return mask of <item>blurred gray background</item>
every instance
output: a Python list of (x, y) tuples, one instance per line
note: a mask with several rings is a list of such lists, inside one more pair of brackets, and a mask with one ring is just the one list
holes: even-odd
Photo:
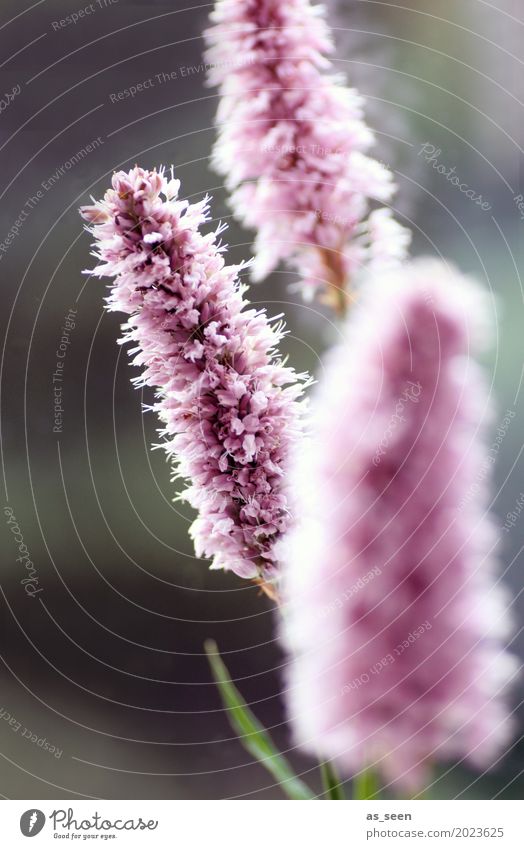
[[(126, 353), (115, 344), (120, 318), (103, 312), (104, 284), (80, 274), (93, 263), (76, 207), (104, 191), (114, 168), (174, 164), (188, 198), (212, 193), (214, 217), (230, 221), (231, 260), (250, 257), (251, 236), (231, 221), (222, 182), (209, 168), (217, 94), (205, 86), (201, 34), (212, 6), (152, 0), (95, 0), (92, 11), (71, 25), (57, 22), (89, 5), (68, 0), (3, 0), (0, 9), (0, 141), (1, 157), (0, 242), (4, 242), (24, 209), (24, 220), (0, 260), (2, 295), (2, 497), (13, 511), (37, 572), (41, 592), (31, 599), (20, 584), (23, 568), (6, 522), (1, 533), (0, 794), (8, 798), (280, 798), (280, 792), (261, 768), (252, 764), (228, 727), (203, 656), (203, 640), (214, 637), (245, 696), (283, 749), (291, 748), (280, 699), (282, 655), (275, 641), (271, 603), (234, 577), (214, 572), (194, 557), (187, 530), (192, 511), (172, 501), (174, 489), (163, 453), (148, 448), (157, 438), (155, 417), (140, 410), (151, 398), (132, 390)], [(494, 510), (501, 526), (524, 490), (522, 377), (524, 321), (521, 269), (524, 212), (517, 207), (522, 187), (524, 10), (518, 1), (453, 0), (337, 1), (329, 6), (337, 43), (336, 67), (368, 97), (368, 120), (377, 133), (377, 155), (394, 169), (399, 189), (394, 205), (401, 220), (414, 229), (414, 253), (442, 254), (477, 276), (492, 293), (497, 332), (488, 364), (501, 417), (508, 408), (516, 412), (499, 452)], [(286, 346), (297, 368), (321, 372), (322, 354), (335, 336), (330, 316), (302, 304), (289, 292), (290, 274), (281, 271), (251, 294), (272, 313), (285, 311), (290, 331)], [(519, 797), (524, 784), (522, 748), (517, 744), (491, 774), (480, 777), (464, 766), (440, 768), (431, 792), (434, 797)], [(503, 560), (518, 628), (523, 619), (522, 578), (523, 514), (503, 537)], [(70, 309), (77, 310), (64, 357), (62, 433), (53, 432), (53, 374), (64, 321)], [(485, 198), (489, 210), (476, 205), (435, 171), (420, 152), (424, 144), (440, 151), (438, 159)], [(319, 787), (315, 764), (291, 750), (289, 756), (306, 780)], [(152, 78), (155, 82), (132, 98), (118, 99), (118, 92)], [(96, 138), (95, 148), (70, 168), (65, 165)], [(515, 641), (522, 656), (524, 640)]]

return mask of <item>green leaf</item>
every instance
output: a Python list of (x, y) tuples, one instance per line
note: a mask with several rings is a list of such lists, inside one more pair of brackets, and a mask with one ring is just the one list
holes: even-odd
[(325, 792), (325, 798), (333, 800), (343, 800), (346, 798), (344, 792), (343, 785), (332, 763), (327, 761), (321, 763), (320, 766), (322, 781)]
[(232, 682), (227, 669), (220, 656), (215, 641), (208, 640), (205, 644), (205, 650), (226, 711), (231, 725), (244, 747), (273, 777), (277, 781), (288, 796), (293, 799), (311, 799), (316, 798), (312, 792), (293, 772), (288, 762), (276, 749), (269, 735), (251, 711), (237, 689)]

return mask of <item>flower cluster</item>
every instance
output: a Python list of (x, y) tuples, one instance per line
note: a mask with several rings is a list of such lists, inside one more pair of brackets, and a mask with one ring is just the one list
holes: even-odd
[(213, 567), (231, 570), (243, 577), (270, 581), (277, 573), (274, 545), (290, 524), (285, 468), (289, 451), (300, 432), (301, 402), (304, 380), (278, 358), (277, 347), (284, 331), (281, 324), (269, 321), (264, 311), (249, 308), (238, 279), (239, 267), (226, 266), (217, 239), (222, 229), (203, 235), (199, 229), (208, 219), (208, 199), (192, 204), (178, 199), (179, 181), (166, 178), (164, 173), (137, 168), (113, 175), (112, 186), (101, 201), (80, 211), (91, 226), (99, 264), (91, 274), (114, 277), (107, 308), (129, 314), (122, 341), (133, 343), (134, 364), (144, 370), (135, 383), (156, 388), (159, 397), (154, 408), (164, 423), (165, 449), (175, 460), (175, 472), (190, 483), (182, 496), (199, 512), (191, 530), (198, 556), (213, 558)]
[[(294, 485), (300, 522), (285, 544), (283, 590), (288, 613), (282, 625), (285, 643), (292, 653), (288, 675), (288, 709), (297, 742), (312, 752), (335, 760), (349, 774), (371, 765), (412, 792), (425, 785), (429, 760), (466, 757), (483, 768), (490, 765), (510, 739), (511, 723), (501, 694), (516, 670), (512, 657), (502, 648), (508, 627), (507, 604), (496, 581), (495, 533), (487, 513), (489, 493), (488, 478), (478, 479), (486, 454), (482, 435), (490, 414), (483, 374), (468, 354), (484, 333), (484, 303), (475, 285), (437, 261), (422, 260), (372, 281), (346, 328), (347, 340), (330, 354), (315, 402), (311, 442), (298, 458)], [(375, 568), (380, 574), (350, 593)]]
[(304, 0), (218, 0), (212, 19), (214, 24), (207, 32), (210, 83), (220, 86), (221, 101), (218, 113), (219, 136), (214, 151), (214, 166), (226, 178), (235, 214), (244, 224), (256, 230), (254, 279), (262, 279), (284, 259), (299, 272), (304, 293), (311, 295), (321, 287), (336, 296), (355, 275), (369, 266), (387, 268), (405, 255), (410, 234), (395, 221), (386, 207), (370, 212), (372, 202), (387, 203), (395, 190), (389, 169), (367, 155), (374, 136), (363, 120), (363, 99), (333, 74), (328, 56), (333, 49), (330, 34), (320, 8)]

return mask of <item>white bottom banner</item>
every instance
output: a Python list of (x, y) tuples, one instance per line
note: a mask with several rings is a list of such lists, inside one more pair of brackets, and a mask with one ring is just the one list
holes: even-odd
[(28, 845), (27, 840), (35, 837), (35, 847), (93, 843), (118, 847), (194, 847), (198, 849), (232, 849), (245, 844), (251, 849), (284, 849), (287, 841), (304, 849), (380, 847), (464, 847), (518, 849), (524, 845), (522, 823), (522, 804), (518, 801), (423, 801), (373, 802), (347, 801), (340, 804), (320, 804), (316, 802), (242, 801), (153, 801), (149, 800), (115, 801), (5, 801), (0, 803), (0, 846), (8, 848)]

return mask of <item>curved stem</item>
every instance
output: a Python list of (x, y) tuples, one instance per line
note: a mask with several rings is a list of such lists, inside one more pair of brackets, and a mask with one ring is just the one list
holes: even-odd
[(340, 253), (333, 249), (319, 248), (323, 264), (326, 270), (326, 277), (328, 285), (326, 300), (333, 308), (339, 317), (345, 317), (348, 305), (348, 295), (346, 291), (346, 277)]

